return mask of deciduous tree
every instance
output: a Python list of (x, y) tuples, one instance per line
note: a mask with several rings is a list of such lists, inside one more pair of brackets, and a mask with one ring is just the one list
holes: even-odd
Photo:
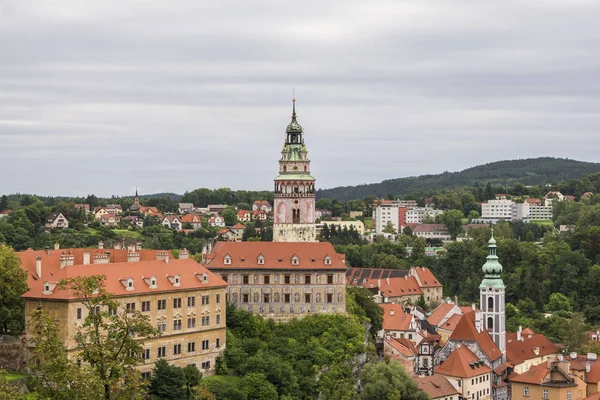
[(23, 329), (24, 313), (24, 306), (21, 297), (27, 290), (27, 282), (26, 284), (27, 273), (20, 268), (21, 261), (18, 255), (9, 247), (0, 244), (0, 332), (9, 332), (13, 334), (17, 334), (21, 333)]

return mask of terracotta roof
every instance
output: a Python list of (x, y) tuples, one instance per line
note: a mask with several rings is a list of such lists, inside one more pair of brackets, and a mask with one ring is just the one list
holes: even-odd
[[(346, 270), (347, 268), (338, 256), (332, 244), (328, 242), (217, 242), (213, 248), (213, 256), (208, 265), (209, 269), (217, 268), (222, 269), (292, 269)], [(231, 256), (231, 264), (225, 264), (225, 255)], [(292, 258), (295, 254), (298, 258), (298, 265), (292, 264)], [(258, 259), (261, 254), (264, 258), (264, 264), (259, 264)], [(325, 264), (326, 259), (330, 261), (330, 265)]]
[(412, 296), (417, 295), (419, 296), (423, 294), (422, 290), (421, 290), (415, 277), (409, 276), (403, 276), (405, 277), (391, 278), (382, 280), (372, 279), (365, 284), (361, 285), (364, 287), (378, 287), (379, 289), (385, 297), (398, 297), (411, 295)]
[[(540, 385), (544, 379), (550, 372), (550, 370), (547, 362), (534, 366), (533, 366), (527, 371), (521, 374), (517, 374), (513, 375), (509, 378), (511, 382), (527, 383), (536, 385)], [(575, 385), (574, 383), (568, 382), (568, 378), (566, 375), (564, 384), (571, 386)], [(561, 382), (557, 380), (553, 379), (553, 384), (558, 386)], [(561, 371), (555, 368), (554, 369), (560, 372)]]
[(531, 204), (536, 204), (541, 203), (541, 200), (537, 198), (529, 198), (525, 199), (525, 202)]
[(415, 357), (417, 354), (416, 348), (412, 344), (411, 342), (405, 339), (398, 339), (394, 338), (386, 337), (385, 342), (391, 346), (399, 352), (405, 357), (409, 358), (411, 357)]
[(448, 230), (444, 224), (419, 224), (413, 228), (413, 232), (415, 233), (422, 232), (441, 232), (446, 233), (449, 231)]
[(476, 355), (466, 346), (460, 346), (451, 352), (447, 359), (441, 364), (435, 368), (435, 373), (448, 376), (468, 378), (491, 372), (490, 368), (482, 361), (478, 359)]
[[(346, 284), (352, 286), (363, 286), (368, 284), (370, 280), (384, 279), (396, 277), (403, 277), (408, 275), (408, 271), (404, 270), (378, 269), (366, 268), (348, 268), (346, 271)], [(373, 286), (377, 288), (377, 285)]]
[(450, 311), (454, 306), (454, 304), (444, 302), (439, 305), (431, 314), (427, 319), (428, 323), (433, 326), (437, 326), (440, 322)]
[(200, 217), (198, 215), (192, 214), (185, 214), (185, 215), (179, 218), (179, 220), (183, 223), (200, 223), (201, 221)]
[(525, 335), (534, 335), (535, 333), (532, 329), (528, 328), (526, 328), (522, 330), (522, 334)]
[(454, 314), (446, 321), (442, 324), (438, 326), (438, 329), (442, 329), (446, 331), (453, 332), (456, 327), (456, 326), (462, 317), (462, 315), (456, 314)]
[(240, 210), (237, 212), (237, 216), (238, 218), (242, 218), (246, 217), (246, 214), (250, 214), (250, 211), (246, 210)]
[(585, 398), (584, 400), (600, 400), (600, 392), (597, 392)]
[(442, 285), (433, 274), (429, 268), (423, 267), (414, 267), (413, 271), (417, 274), (422, 287), (442, 287)]
[[(122, 262), (105, 264), (73, 265), (60, 268), (60, 264), (48, 262), (49, 258), (42, 257), (42, 275), (39, 279), (35, 272), (35, 256), (32, 264), (29, 256), (21, 266), (28, 272), (28, 285), (29, 289), (22, 297), (31, 298), (73, 299), (70, 293), (55, 288), (51, 294), (46, 295), (42, 293), (46, 282), (56, 283), (66, 278), (82, 276), (102, 275), (106, 276), (105, 285), (106, 290), (116, 296), (123, 296), (135, 294), (166, 291), (183, 290), (204, 287), (218, 287), (227, 285), (220, 277), (212, 273), (192, 259), (170, 259), (168, 263), (163, 260), (157, 261)], [(150, 289), (144, 278), (149, 278), (156, 277), (157, 289)], [(174, 287), (168, 276), (172, 277), (180, 275), (180, 287)], [(133, 279), (134, 290), (127, 290), (124, 283), (129, 278)], [(201, 283), (202, 276), (207, 273), (207, 283)], [(35, 252), (22, 252), (26, 253), (37, 253)]]
[(146, 213), (147, 211), (154, 214), (158, 214), (158, 211), (157, 207), (148, 207), (142, 206), (139, 211), (142, 213)]
[(232, 229), (243, 229), (247, 228), (243, 225), (239, 223), (235, 224), (235, 225), (230, 228)]
[(455, 340), (458, 341), (476, 341), (481, 349), (490, 360), (495, 360), (503, 355), (502, 353), (490, 336), (488, 332), (484, 329), (480, 332), (478, 332), (475, 326), (475, 312), (471, 311), (471, 312), (464, 314), (457, 325), (449, 339), (449, 341)]
[(404, 312), (403, 307), (399, 304), (384, 303), (379, 305), (383, 312), (383, 329), (387, 331), (407, 331), (409, 327), (412, 320), (412, 315)]
[(581, 371), (586, 371), (586, 367), (589, 362), (590, 368), (590, 372), (585, 372), (585, 383), (596, 384), (600, 381), (600, 362), (596, 359), (588, 359), (587, 356), (582, 355), (578, 355), (576, 359), (572, 359), (571, 357), (565, 356), (565, 359), (569, 361), (571, 369)]
[(420, 389), (427, 393), (432, 399), (436, 399), (444, 397), (448, 397), (461, 394), (456, 389), (444, 376), (440, 375), (431, 375), (433, 376), (417, 377), (413, 378), (417, 383)]
[(170, 223), (172, 223), (176, 220), (180, 222), (181, 222), (180, 217), (176, 215), (166, 215), (163, 220), (163, 221), (166, 220)]
[(524, 341), (515, 340), (506, 343), (506, 356), (508, 361), (514, 365), (520, 364), (528, 360), (553, 354), (558, 354), (559, 351), (556, 345), (554, 344), (542, 334), (534, 334), (530, 337), (524, 337)]

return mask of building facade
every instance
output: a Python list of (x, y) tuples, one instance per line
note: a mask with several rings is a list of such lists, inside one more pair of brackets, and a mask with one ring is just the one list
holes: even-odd
[(397, 233), (400, 227), (399, 220), (399, 207), (392, 204), (382, 204), (373, 209), (373, 227), (376, 234), (382, 234), (386, 226), (391, 223)]
[(341, 257), (330, 243), (326, 242), (309, 243), (305, 242), (292, 243), (280, 242), (217, 242), (211, 252), (206, 255), (205, 264), (207, 268), (218, 275), (228, 283), (228, 301), (240, 308), (268, 318), (283, 321), (301, 317), (315, 313), (346, 314), (345, 304), (346, 296), (345, 273), (346, 267)]
[(506, 353), (505, 303), (505, 286), (501, 278), (502, 266), (498, 261), (496, 241), (493, 236), (493, 228), (491, 232), (491, 237), (488, 243), (488, 255), (482, 269), (485, 275), (479, 287), (480, 291), (480, 298), (481, 318), (489, 334), (502, 353)]
[(286, 137), (279, 165), (279, 174), (274, 181), (274, 213), (273, 242), (316, 242), (315, 207), (315, 180), (310, 173), (310, 162), (307, 149), (304, 143), (303, 134), (303, 129), (296, 119), (295, 104), (295, 99), (293, 99), (293, 107), (292, 120), (286, 130)]
[[(103, 275), (105, 279), (105, 288), (120, 305), (116, 312), (123, 313), (138, 311), (149, 317), (151, 323), (162, 335), (144, 340), (142, 360), (138, 368), (143, 374), (149, 374), (158, 358), (165, 358), (170, 364), (183, 367), (194, 363), (206, 376), (214, 373), (216, 357), (226, 348), (226, 282), (189, 257), (186, 250), (180, 251), (180, 259), (173, 259), (168, 251), (99, 249), (66, 249), (68, 250), (27, 251), (19, 253), (22, 263), (21, 267), (27, 271), (29, 289), (23, 296), (27, 316), (41, 306), (56, 322), (70, 357), (77, 357), (75, 336), (89, 312), (80, 299), (74, 298), (69, 291), (60, 290), (57, 283), (65, 278), (77, 276)], [(26, 334), (34, 334), (28, 317), (26, 320)]]

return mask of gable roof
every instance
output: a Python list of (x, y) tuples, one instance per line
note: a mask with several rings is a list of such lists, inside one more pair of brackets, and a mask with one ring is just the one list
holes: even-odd
[(495, 360), (502, 356), (502, 353), (498, 347), (494, 342), (487, 331), (483, 328), (481, 332), (478, 332), (475, 326), (475, 312), (471, 311), (471, 312), (464, 314), (456, 326), (448, 341), (473, 341), (477, 342), (482, 352), (491, 360)]
[[(347, 270), (346, 266), (338, 256), (332, 244), (328, 242), (216, 242), (208, 261), (207, 268), (212, 269), (287, 269), (291, 270), (306, 269)], [(225, 264), (223, 259), (226, 254), (230, 255), (232, 259), (231, 264)], [(300, 262), (294, 266), (291, 259), (294, 254), (298, 256)], [(264, 264), (258, 264), (258, 258), (261, 253), (264, 257)], [(325, 264), (326, 257), (332, 261), (330, 265)]]
[(384, 339), (386, 343), (392, 347), (400, 353), (407, 358), (414, 357), (418, 354), (415, 347), (411, 342), (406, 339), (399, 339), (395, 338), (385, 337)]
[(348, 268), (346, 271), (346, 284), (352, 286), (362, 286), (367, 284), (371, 280), (384, 279), (396, 277), (403, 277), (408, 275), (408, 271), (404, 270), (381, 269), (365, 268)]
[(373, 279), (367, 282), (363, 287), (378, 287), (383, 296), (388, 297), (394, 297), (422, 295), (423, 293), (415, 277), (411, 276), (403, 276), (405, 277), (400, 277), (383, 280), (375, 280)]
[(456, 304), (444, 302), (434, 309), (430, 316), (426, 319), (428, 323), (433, 326), (437, 326)]
[(185, 214), (185, 215), (179, 218), (179, 220), (183, 223), (200, 223), (201, 221), (200, 216), (193, 214)]
[(414, 267), (410, 270), (417, 274), (417, 276), (421, 286), (424, 287), (442, 287), (442, 285), (437, 279), (429, 268), (423, 267)]
[(462, 315), (458, 314), (454, 314), (443, 323), (438, 326), (438, 329), (441, 329), (446, 331), (453, 332), (461, 318), (462, 318)]
[(243, 229), (247, 228), (243, 225), (239, 223), (235, 224), (235, 225), (230, 228), (232, 229)]
[(527, 371), (521, 374), (515, 374), (510, 377), (511, 382), (525, 383), (537, 385), (541, 385), (544, 380), (545, 380), (546, 376), (552, 372), (556, 372), (563, 377), (564, 381), (555, 380), (556, 375), (552, 375), (553, 377), (552, 382), (553, 386), (575, 386), (574, 377), (562, 369), (558, 367), (556, 362), (549, 363), (545, 362), (532, 367)]
[(237, 216), (238, 218), (242, 218), (246, 217), (246, 214), (250, 214), (250, 211), (246, 210), (240, 210), (237, 212)]
[(400, 304), (384, 303), (379, 305), (383, 312), (383, 329), (387, 331), (389, 330), (394, 331), (406, 331), (409, 329), (412, 319), (412, 315), (404, 312), (403, 308)]
[(452, 396), (456, 395), (460, 395), (460, 393), (444, 376), (440, 375), (430, 375), (432, 376), (418, 377), (412, 378), (418, 383), (419, 389), (425, 392), (433, 399)]
[[(514, 340), (506, 343), (506, 353), (507, 361), (514, 365), (520, 364), (528, 360), (553, 354), (558, 354), (559, 351), (556, 345), (554, 344), (542, 334), (534, 334), (530, 337), (524, 338), (524, 341)], [(538, 354), (535, 353), (537, 349)]]
[(435, 373), (448, 376), (468, 378), (491, 372), (491, 369), (482, 361), (466, 346), (461, 345), (451, 352), (447, 359), (441, 364), (435, 368)]

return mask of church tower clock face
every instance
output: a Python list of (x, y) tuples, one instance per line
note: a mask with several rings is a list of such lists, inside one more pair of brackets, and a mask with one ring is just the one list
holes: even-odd
[(274, 182), (274, 242), (312, 242), (317, 241), (315, 219), (315, 180), (310, 173), (310, 162), (303, 135), (303, 128), (297, 121), (295, 106), (295, 99), (293, 99), (293, 108), (292, 119), (286, 129), (286, 136), (279, 163), (279, 173)]

